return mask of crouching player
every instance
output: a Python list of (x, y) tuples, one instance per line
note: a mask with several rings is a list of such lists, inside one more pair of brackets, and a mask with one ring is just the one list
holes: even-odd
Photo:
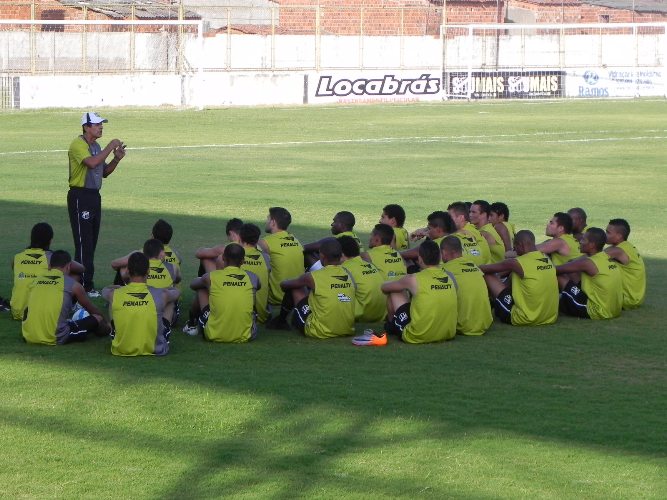
[(149, 259), (143, 253), (135, 252), (128, 257), (127, 268), (129, 275), (129, 283), (124, 287), (111, 286), (104, 289), (102, 295), (109, 303), (115, 332), (111, 348), (112, 354), (122, 356), (157, 355), (166, 355), (169, 350), (168, 338), (170, 333), (170, 321), (164, 317), (165, 310), (179, 299), (180, 293), (179, 289), (169, 288), (159, 289), (147, 285), (147, 278), (149, 270)]
[[(92, 304), (82, 285), (69, 276), (70, 268), (72, 261), (69, 252), (58, 250), (52, 253), (50, 260), (50, 267), (44, 276), (37, 277), (29, 286), (27, 304), (22, 325), (22, 334), (27, 343), (54, 345), (84, 340), (89, 333), (94, 333), (98, 335), (105, 335), (109, 333), (109, 325), (104, 319), (100, 310)], [(70, 319), (72, 306), (76, 300), (90, 315), (76, 321)]]
[(245, 253), (243, 246), (232, 242), (225, 247), (222, 256), (222, 269), (215, 270), (193, 280), (189, 286), (198, 293), (198, 301), (201, 308), (199, 323), (206, 339), (215, 342), (238, 343), (246, 342), (255, 338), (257, 334), (256, 315), (255, 311), (256, 293), (261, 287), (259, 279), (254, 273), (241, 268), (244, 261)]

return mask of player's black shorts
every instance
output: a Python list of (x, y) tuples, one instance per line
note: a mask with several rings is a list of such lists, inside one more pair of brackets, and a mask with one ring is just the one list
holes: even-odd
[(408, 302), (399, 307), (395, 312), (394, 316), (388, 319), (385, 323), (385, 332), (388, 334), (395, 335), (401, 337), (404, 330), (411, 321), (410, 312), (410, 303)]
[(507, 324), (511, 324), (511, 310), (514, 305), (514, 300), (511, 293), (511, 288), (507, 287), (497, 296), (493, 303), (494, 308), (496, 316), (502, 321)]
[(98, 320), (93, 316), (86, 316), (86, 317), (76, 321), (72, 320), (68, 321), (70, 332), (58, 342), (62, 344), (86, 340), (88, 334), (96, 332), (99, 326)]
[(574, 281), (569, 281), (561, 293), (560, 297), (559, 308), (562, 313), (581, 318), (590, 318), (587, 307), (588, 298), (581, 288), (581, 285), (573, 282)]
[(295, 307), (292, 316), (292, 325), (302, 333), (304, 333), (305, 325), (307, 318), (312, 312), (309, 306), (308, 301), (308, 297), (304, 297)]

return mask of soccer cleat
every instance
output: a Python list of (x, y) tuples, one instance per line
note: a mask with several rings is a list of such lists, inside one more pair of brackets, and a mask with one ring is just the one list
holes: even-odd
[(182, 331), (187, 335), (191, 336), (195, 336), (198, 335), (198, 330), (197, 326), (186, 323), (183, 327)]
[(369, 329), (365, 329), (363, 335), (352, 338), (352, 344), (359, 346), (383, 346), (387, 344), (387, 334), (383, 332), (383, 333), (376, 334), (373, 330)]
[(99, 291), (94, 289), (92, 289), (88, 291), (87, 294), (89, 298), (97, 298), (101, 297), (101, 295)]

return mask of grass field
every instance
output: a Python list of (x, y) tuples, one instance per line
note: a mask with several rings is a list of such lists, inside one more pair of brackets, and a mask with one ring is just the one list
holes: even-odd
[[(20, 325), (3, 313), (0, 323), (0, 498), (296, 498), (430, 497), (435, 498), (667, 498), (667, 350), (665, 341), (667, 254), (663, 208), (667, 186), (667, 100), (461, 103), (418, 105), (182, 110), (96, 110), (109, 119), (102, 142), (118, 137), (128, 144), (128, 156), (103, 187), (104, 217), (96, 261), (98, 286), (112, 282), (109, 260), (141, 245), (159, 216), (175, 227), (174, 245), (183, 255), (186, 281), (196, 274), (195, 248), (224, 241), (225, 220), (235, 216), (263, 225), (269, 205), (287, 206), (294, 216), (292, 230), (304, 243), (326, 235), (334, 212), (351, 209), (364, 241), (386, 203), (401, 203), (408, 213), (407, 228), (422, 227), (427, 214), (456, 200), (484, 199), (509, 203), (513, 223), (541, 235), (552, 213), (580, 205), (588, 211), (590, 223), (604, 228), (611, 217), (627, 217), (632, 227), (631, 238), (648, 262), (649, 286), (645, 306), (606, 323), (562, 318), (552, 327), (525, 329), (495, 324), (483, 338), (460, 338), (442, 345), (410, 346), (394, 342), (382, 349), (355, 349), (346, 338), (315, 342), (291, 332), (264, 332), (249, 345), (212, 345), (175, 331), (167, 358), (120, 359), (110, 355), (108, 339), (54, 348), (29, 346), (20, 341)], [(80, 111), (0, 112), (0, 261), (0, 296), (9, 296), (11, 285), (10, 258), (27, 244), (31, 225), (45, 219), (55, 227), (54, 248), (72, 249), (66, 206), (67, 174), (66, 147), (79, 130)]]

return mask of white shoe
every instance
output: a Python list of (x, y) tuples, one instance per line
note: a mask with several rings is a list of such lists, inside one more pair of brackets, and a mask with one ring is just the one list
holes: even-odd
[(190, 336), (194, 336), (198, 335), (198, 329), (196, 326), (192, 326), (186, 323), (182, 329), (183, 333)]

